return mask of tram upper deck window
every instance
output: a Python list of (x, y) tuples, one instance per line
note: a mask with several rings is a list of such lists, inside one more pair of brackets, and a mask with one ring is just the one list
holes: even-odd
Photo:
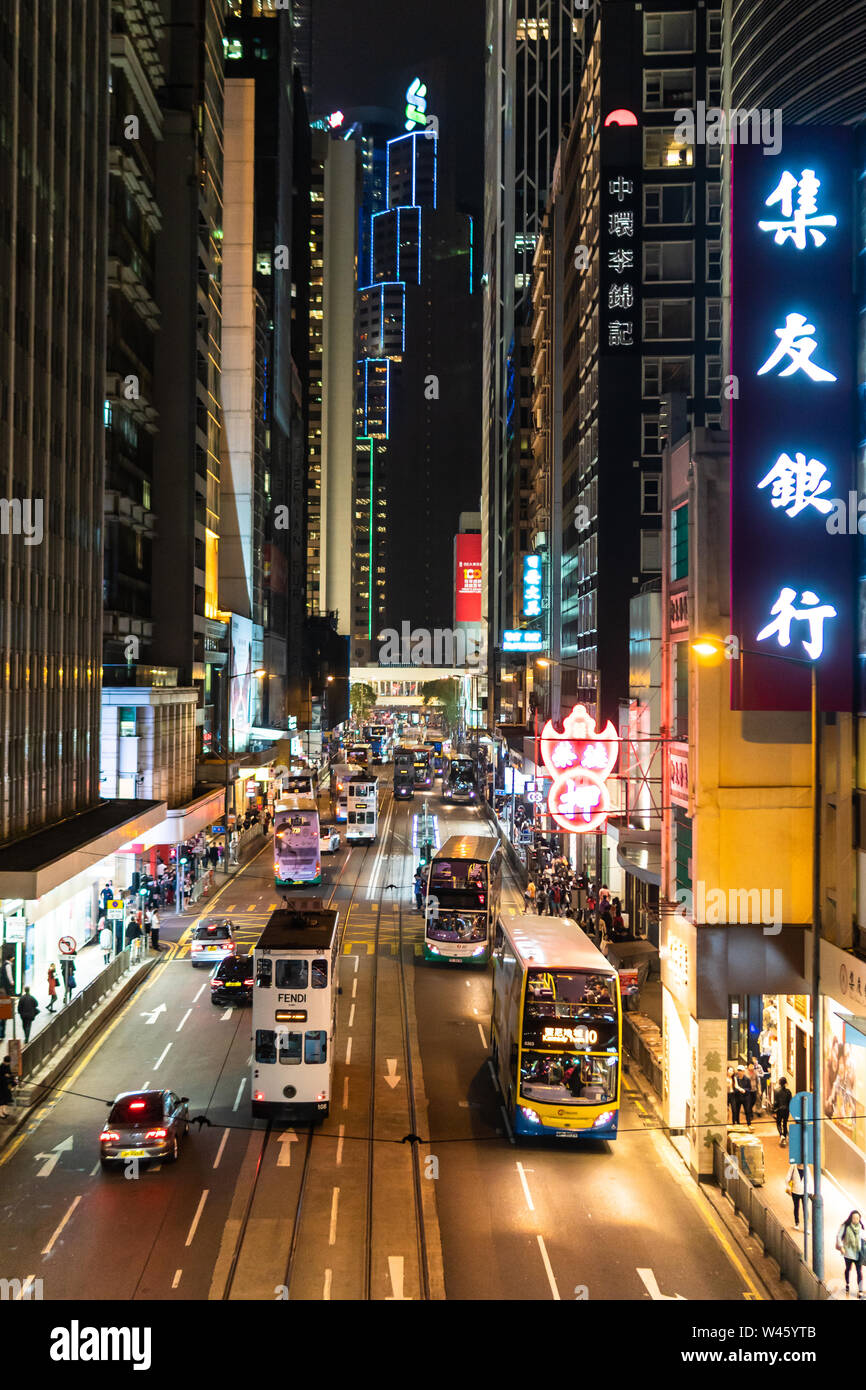
[(308, 985), (309, 964), (306, 959), (281, 959), (276, 961), (276, 988), (281, 989), (306, 989)]
[(258, 1029), (255, 1035), (255, 1059), (257, 1063), (268, 1064), (276, 1062), (276, 1032), (272, 1030)]
[(272, 958), (262, 957), (258, 960), (256, 972), (256, 986), (261, 987), (270, 988), (272, 983)]
[(311, 984), (313, 989), (323, 989), (327, 987), (328, 979), (328, 963), (327, 959), (317, 959), (312, 961), (311, 966)]

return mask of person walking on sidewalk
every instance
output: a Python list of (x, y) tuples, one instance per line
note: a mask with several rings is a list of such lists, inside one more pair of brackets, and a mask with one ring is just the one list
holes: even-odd
[(58, 980), (55, 963), (51, 963), (48, 968), (47, 977), (47, 983), (49, 999), (49, 1004), (47, 1010), (48, 1013), (54, 1013), (57, 993), (58, 991)]
[(69, 1003), (75, 990), (76, 984), (74, 961), (68, 957), (61, 960), (61, 972), (64, 984), (64, 996), (63, 1001), (64, 1005)]
[(140, 943), (142, 933), (142, 929), (136, 917), (132, 917), (127, 925), (126, 936), (126, 944), (130, 950), (130, 964), (137, 963), (139, 958), (141, 948)]
[(803, 1200), (804, 1186), (804, 1170), (803, 1166), (791, 1163), (786, 1176), (786, 1190), (792, 1198), (795, 1227), (799, 1228), (799, 1219), (800, 1207)]
[(103, 953), (104, 966), (110, 964), (114, 935), (112, 929), (103, 919), (103, 923), (99, 933), (99, 946)]
[(734, 1068), (730, 1066), (727, 1069), (727, 1107), (731, 1117), (729, 1122), (732, 1124), (736, 1123), (734, 1116)]
[(152, 951), (160, 951), (159, 938), (160, 922), (158, 909), (154, 908), (151, 913), (150, 928), (150, 938)]
[(787, 1080), (784, 1076), (779, 1078), (778, 1084), (775, 1088), (775, 1100), (774, 1111), (780, 1146), (786, 1145), (788, 1139), (788, 1126), (790, 1105), (793, 1096), (787, 1085)]
[(846, 1296), (849, 1292), (850, 1271), (853, 1264), (856, 1270), (858, 1297), (863, 1299), (862, 1269), (864, 1255), (864, 1240), (866, 1236), (860, 1212), (854, 1209), (849, 1215), (840, 1228), (836, 1240), (836, 1248), (844, 1258)]
[(22, 1023), (25, 1045), (29, 1042), (30, 1033), (34, 1019), (40, 1010), (36, 999), (31, 995), (29, 987), (25, 987), (18, 1005), (18, 1013)]
[(7, 1120), (11, 1119), (6, 1110), (13, 1102), (13, 1094), (12, 1089), (15, 1083), (15, 1078), (11, 1068), (9, 1055), (5, 1055), (0, 1066), (0, 1118)]
[(732, 1121), (734, 1125), (740, 1124), (741, 1110), (745, 1102), (747, 1081), (744, 1067), (739, 1065), (733, 1078), (732, 1115)]

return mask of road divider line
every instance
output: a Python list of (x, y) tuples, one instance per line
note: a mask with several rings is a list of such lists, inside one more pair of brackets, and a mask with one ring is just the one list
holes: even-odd
[(331, 1297), (332, 1274), (332, 1270), (329, 1268), (324, 1271), (323, 1300), (326, 1301), (330, 1301)]
[(352, 1047), (352, 1039), (350, 1036), (347, 1042), (345, 1063), (347, 1067), (350, 1064)]
[(209, 1191), (208, 1189), (203, 1189), (202, 1194), (187, 1237), (185, 1241), (185, 1247), (189, 1247), (193, 1241)]
[(353, 1027), (355, 1010), (355, 1005), (354, 1002), (351, 1006), (348, 1024), (349, 1029)]
[(174, 1275), (171, 1287), (175, 1290), (179, 1285), (182, 1274), (182, 1269), (177, 1269)]
[(338, 1186), (333, 1188), (331, 1211), (329, 1230), (329, 1245), (332, 1246), (336, 1243), (336, 1232), (339, 1196), (340, 1190)]
[(193, 1003), (197, 1002), (199, 998), (205, 989), (208, 982), (203, 982), (194, 997)]
[(245, 1086), (247, 1078), (245, 1076), (240, 1083), (233, 1107), (233, 1112), (237, 1112), (242, 1094)]
[(166, 1056), (172, 1045), (170, 1041), (166, 1046), (159, 1058), (154, 1065), (153, 1071), (161, 1066)]
[(213, 1164), (214, 1169), (218, 1168), (228, 1139), (230, 1131), (226, 1126)]
[(489, 1050), (488, 1049), (488, 1045), (482, 1025), (481, 1026), (480, 1021), (477, 1025), (480, 1037), (481, 1037), (482, 1045), (485, 1051)]
[(357, 985), (358, 983), (357, 978), (353, 981), (353, 986), (352, 997), (353, 1001), (356, 997), (357, 991)]
[(342, 1106), (343, 1109), (348, 1109), (349, 1093), (349, 1079), (347, 1075), (344, 1079)]
[(530, 1212), (535, 1210), (534, 1205), (526, 1177), (526, 1171), (534, 1171), (532, 1170), (525, 1170), (522, 1163), (519, 1160), (516, 1165), (523, 1189), (525, 1198)]
[(538, 1234), (537, 1239), (545, 1269), (551, 1290), (553, 1299), (557, 1301), (561, 1301), (561, 1297), (557, 1285), (542, 1235)]
[(343, 1144), (344, 1142), (345, 1124), (340, 1124), (338, 1132), (338, 1141), (336, 1149), (336, 1166), (341, 1166), (342, 1162)]
[(190, 1015), (193, 1009), (189, 1008), (181, 1020), (177, 1027), (176, 1032), (179, 1032)]
[(45, 1248), (41, 1252), (43, 1256), (50, 1254), (56, 1241), (69, 1221), (73, 1213), (81, 1201), (81, 1195), (77, 1195), (73, 1200), (68, 1209)]

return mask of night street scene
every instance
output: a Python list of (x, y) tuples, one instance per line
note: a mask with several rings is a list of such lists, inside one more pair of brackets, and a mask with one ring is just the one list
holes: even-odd
[[(81, 1362), (178, 1378), (194, 1368), (356, 1371), (372, 1330), (379, 1375), (395, 1375), (393, 1331), (447, 1374), (539, 1372), (565, 1331), (570, 1374), (636, 1372), (638, 1348), (683, 1377), (691, 1364), (839, 1367), (865, 1323), (866, 1158), (866, 7), (861, 0), (221, 0), (0, 0), (0, 759), (0, 1294), (8, 1340), (42, 1372)], [(303, 1303), (397, 1304), (353, 1341)], [(574, 1313), (507, 1335), (508, 1306), (563, 1301)], [(447, 1301), (450, 1336), (436, 1336), (422, 1304)], [(255, 1306), (230, 1332), (220, 1302)]]

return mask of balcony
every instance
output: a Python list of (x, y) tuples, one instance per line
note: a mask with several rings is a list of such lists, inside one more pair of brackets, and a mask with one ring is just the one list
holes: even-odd
[(107, 267), (109, 288), (121, 291), (148, 327), (153, 331), (160, 329), (161, 311), (135, 270), (119, 261), (117, 257), (109, 257)]
[(162, 220), (160, 210), (153, 196), (148, 182), (139, 168), (135, 156), (112, 144), (109, 150), (109, 175), (120, 177), (133, 198), (142, 215), (156, 234), (160, 229)]

